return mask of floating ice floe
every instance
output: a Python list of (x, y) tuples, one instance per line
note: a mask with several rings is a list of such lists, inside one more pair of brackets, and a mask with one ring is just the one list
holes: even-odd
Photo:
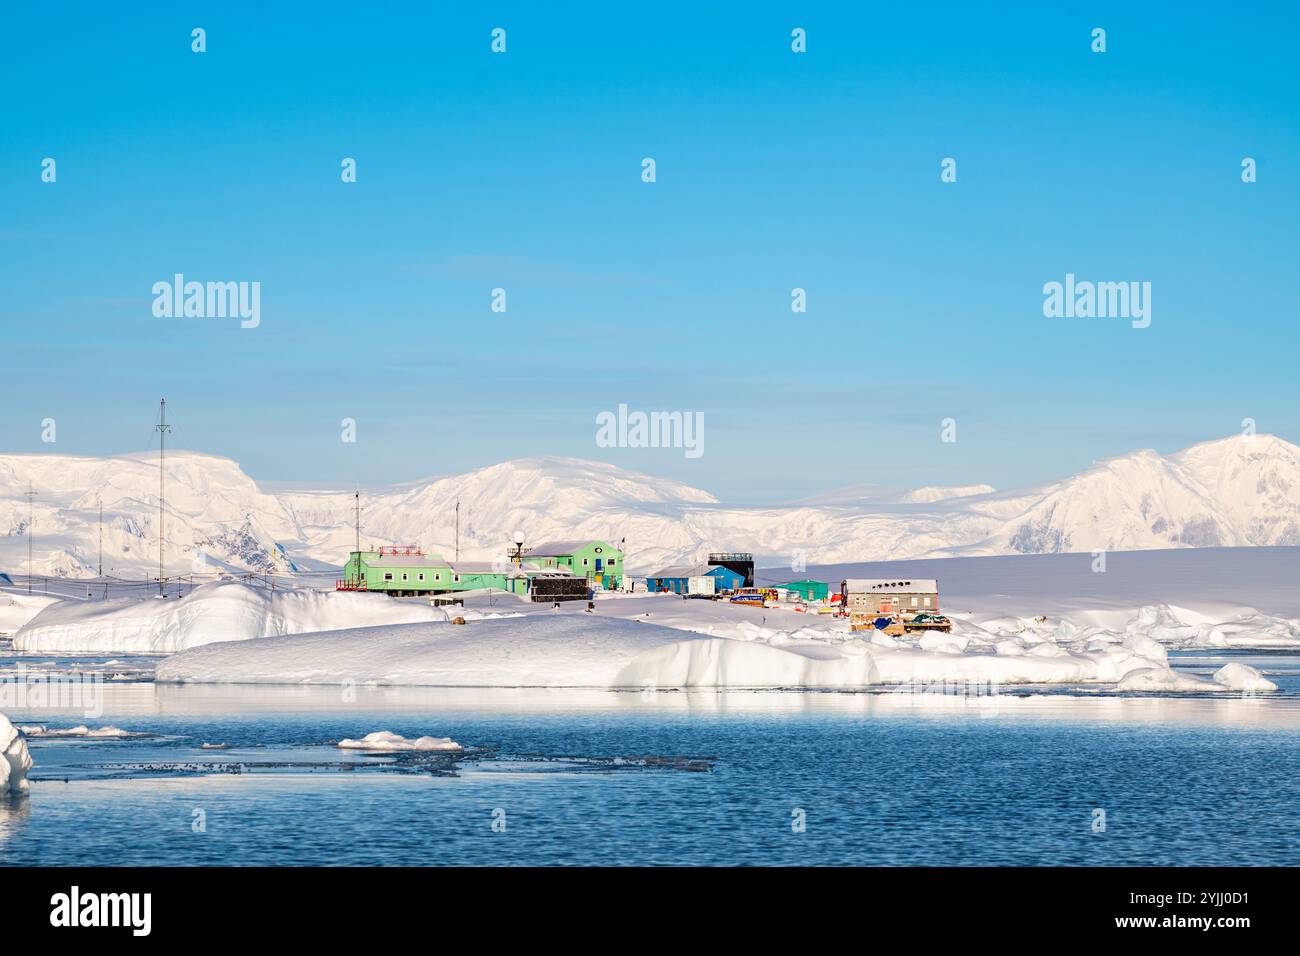
[(463, 749), (459, 744), (447, 737), (422, 736), (418, 738), (410, 739), (389, 731), (379, 731), (368, 734), (360, 740), (346, 739), (339, 741), (337, 747), (344, 749), (379, 751), (459, 751)]
[(1214, 673), (1214, 681), (1232, 690), (1251, 692), (1268, 692), (1278, 690), (1278, 685), (1264, 677), (1260, 671), (1249, 665), (1238, 662), (1230, 662)]
[(33, 764), (24, 736), (20, 729), (14, 726), (4, 714), (0, 714), (0, 794), (15, 794), (26, 793), (29, 789), (27, 774)]
[(20, 728), (25, 736), (36, 738), (121, 738), (150, 735), (145, 733), (128, 731), (114, 726), (105, 726), (97, 728), (91, 728), (85, 725), (80, 725), (69, 728), (49, 728), (43, 725), (24, 725)]

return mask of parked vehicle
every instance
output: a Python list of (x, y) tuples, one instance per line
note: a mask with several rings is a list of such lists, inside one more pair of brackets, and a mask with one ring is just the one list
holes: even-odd
[(953, 622), (944, 615), (922, 612), (917, 614), (910, 619), (902, 622), (906, 631), (913, 632), (932, 630), (951, 632)]
[(731, 603), (762, 607), (767, 606), (768, 602), (776, 603), (777, 599), (776, 590), (771, 588), (741, 588), (734, 591), (730, 599)]

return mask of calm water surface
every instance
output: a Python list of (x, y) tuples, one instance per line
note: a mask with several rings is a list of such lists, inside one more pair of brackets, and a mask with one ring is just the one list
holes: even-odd
[[(1284, 692), (1274, 699), (1121, 697), (1083, 690), (970, 699), (879, 693), (707, 693), (361, 688), (347, 701), (337, 688), (158, 686), (143, 681), (109, 684), (103, 716), (12, 710), (14, 721), (58, 727), (108, 724), (153, 735), (128, 739), (34, 738), (31, 796), (0, 802), (1, 864), (1105, 864), (1300, 864), (1300, 658), (1236, 654), (1274, 675)], [(460, 758), (358, 754), (337, 749), (334, 742), (378, 730), (452, 737), (470, 749)], [(1188, 654), (1178, 662), (1192, 673), (1211, 673), (1224, 658)], [(1105, 810), (1105, 832), (1093, 831), (1096, 809)]]

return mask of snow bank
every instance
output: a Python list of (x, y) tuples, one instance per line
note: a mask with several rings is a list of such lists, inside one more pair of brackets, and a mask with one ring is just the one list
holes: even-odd
[(166, 654), (209, 643), (369, 626), (448, 620), (448, 611), (423, 603), (400, 601), (384, 595), (353, 592), (275, 591), (232, 582), (203, 585), (180, 599), (124, 598), (98, 602), (62, 601), (45, 608), (20, 630), (14, 638), (15, 650), (43, 653), (99, 653)]
[(406, 738), (389, 731), (379, 731), (368, 734), (360, 740), (345, 739), (338, 742), (338, 748), (372, 751), (459, 751), (463, 749), (459, 744), (446, 737), (423, 736), (413, 739)]
[(0, 794), (26, 793), (29, 789), (27, 774), (33, 763), (23, 734), (8, 719), (5, 715), (0, 714)]
[[(735, 661), (760, 659), (759, 671), (776, 666), (783, 680), (792, 672), (781, 668), (802, 664), (807, 658), (763, 645), (707, 638), (652, 624), (580, 614), (539, 614), (514, 618), (475, 621), (462, 626), (440, 623), (364, 628), (200, 646), (161, 661), (155, 678), (160, 682), (371, 684), (458, 686), (629, 687), (660, 682), (656, 668), (634, 666), (643, 655), (682, 643), (723, 644), (718, 656), (724, 669), (743, 670)], [(702, 681), (718, 673), (700, 665), (690, 674)], [(679, 666), (671, 654), (662, 667), (669, 669)]]

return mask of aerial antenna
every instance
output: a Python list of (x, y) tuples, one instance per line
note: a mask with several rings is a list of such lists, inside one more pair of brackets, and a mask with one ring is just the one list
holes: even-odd
[(459, 563), (459, 516), (460, 502), (457, 498), (455, 506), (455, 561)]
[(515, 545), (514, 550), (509, 556), (513, 564), (522, 569), (522, 564), (523, 556), (532, 548), (526, 549), (523, 546), (525, 535), (522, 530), (517, 530), (513, 536)]
[(164, 577), (163, 573), (164, 563), (165, 530), (164, 523), (164, 481), (165, 435), (170, 429), (165, 420), (165, 397), (160, 402), (160, 421), (154, 428), (159, 432), (160, 444), (159, 471), (159, 591), (160, 597), (164, 592)]
[(23, 494), (28, 498), (29, 504), (28, 541), (29, 548), (28, 567), (28, 591), (30, 594), (32, 590), (33, 568), (33, 555), (32, 532), (34, 521), (34, 504), (33, 504), (35, 492), (29, 479), (29, 490)]
[(99, 530), (98, 565), (98, 577), (103, 578), (102, 562), (103, 552), (103, 520), (102, 499), (97, 499), (99, 516), (98, 518)]

